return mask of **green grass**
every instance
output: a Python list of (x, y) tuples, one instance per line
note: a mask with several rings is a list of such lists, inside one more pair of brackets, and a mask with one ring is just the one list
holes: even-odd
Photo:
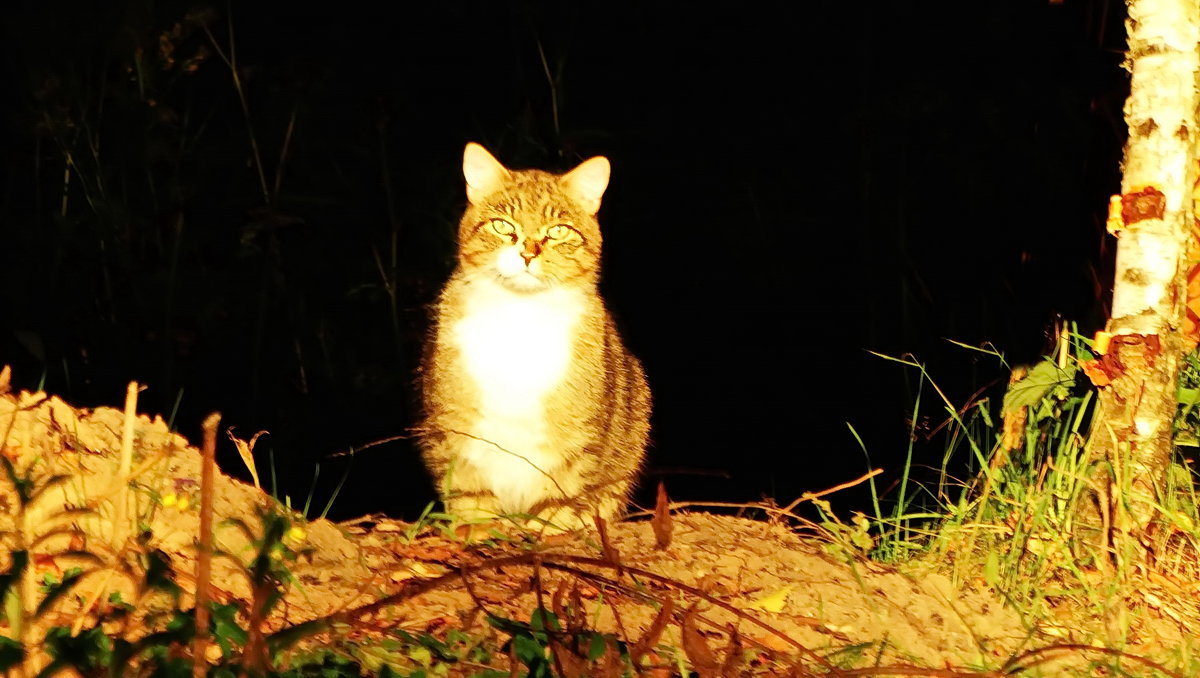
[[(1088, 442), (1096, 402), (1094, 389), (1077, 363), (1092, 358), (1089, 340), (1073, 333), (1064, 336), (1055, 353), (1037, 364), (1017, 369), (1001, 404), (979, 399), (960, 407), (949, 401), (921, 362), (882, 356), (918, 373), (911, 420), (932, 408), (942, 421), (943, 462), (933, 483), (915, 483), (913, 441), (918, 436), (914, 424), (899, 487), (894, 497), (880, 499), (871, 478), (875, 512), (869, 528), (853, 530), (855, 548), (862, 548), (864, 530), (872, 543), (871, 558), (888, 563), (923, 563), (950, 572), (958, 586), (989, 586), (1020, 614), (1029, 632), (1030, 654), (1026, 658), (1030, 675), (1064, 675), (1042, 666), (1047, 656), (1065, 653), (1122, 676), (1193, 675), (1198, 665), (1194, 647), (1167, 648), (1149, 664), (1122, 652), (1134, 639), (1138, 615), (1163, 614), (1162, 610), (1184, 610), (1182, 624), (1198, 621), (1185, 586), (1150, 587), (1149, 581), (1193, 581), (1199, 572), (1200, 514), (1194, 466), (1180, 454), (1172, 465), (1159, 500), (1153, 545), (1153, 571), (1133, 570), (1103, 546), (1090, 505), (1106, 467), (1091, 457)], [(1179, 446), (1194, 444), (1200, 419), (1200, 359), (1192, 355), (1181, 380), (1176, 439)], [(1035, 648), (1034, 636), (1061, 638), (1063, 648)], [(971, 470), (966, 480), (956, 481), (948, 471), (954, 461)], [(1147, 587), (1162, 594), (1160, 610), (1151, 610)], [(988, 354), (1006, 369), (1003, 356), (993, 350), (965, 347)], [(843, 540), (851, 531), (834, 528), (830, 534)], [(930, 392), (936, 396), (933, 408), (923, 401)]]

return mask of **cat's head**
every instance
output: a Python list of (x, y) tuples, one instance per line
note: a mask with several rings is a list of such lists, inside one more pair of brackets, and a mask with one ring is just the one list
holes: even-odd
[(462, 272), (471, 277), (491, 277), (515, 292), (534, 293), (562, 284), (594, 283), (599, 271), (601, 237), (596, 215), (609, 180), (610, 166), (606, 157), (592, 157), (566, 173), (558, 175), (538, 170), (509, 170), (480, 145), (470, 142), (465, 148), (463, 167), (469, 203), (459, 227), (459, 259)]

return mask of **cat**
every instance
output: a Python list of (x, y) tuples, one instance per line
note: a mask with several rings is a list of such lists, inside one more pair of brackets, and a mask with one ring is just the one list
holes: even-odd
[(642, 364), (626, 349), (597, 289), (600, 270), (601, 235), (596, 215), (611, 175), (607, 158), (592, 157), (561, 176), (538, 170), (509, 170), (477, 143), (468, 143), (462, 158), (468, 204), (459, 225), (457, 266), (436, 303), (435, 320), (421, 372), (425, 417), (419, 429), (422, 452), (448, 513), (467, 521), (522, 514), (553, 530), (574, 530), (594, 524), (593, 515), (609, 520), (622, 515), (643, 460), (650, 427), (651, 397)]

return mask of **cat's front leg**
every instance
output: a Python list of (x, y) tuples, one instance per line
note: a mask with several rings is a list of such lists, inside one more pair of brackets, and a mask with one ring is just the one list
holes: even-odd
[(449, 498), (445, 500), (446, 513), (459, 521), (466, 522), (495, 521), (501, 517), (500, 507), (493, 496), (468, 496)]
[(546, 501), (537, 509), (537, 516), (526, 523), (527, 527), (549, 534), (591, 529), (595, 528), (596, 518), (600, 518), (610, 523), (624, 515), (626, 503), (625, 495), (627, 487), (604, 488), (609, 491), (578, 498), (573, 501)]

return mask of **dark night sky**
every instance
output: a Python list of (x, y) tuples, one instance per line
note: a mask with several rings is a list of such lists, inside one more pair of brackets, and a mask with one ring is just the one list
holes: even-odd
[[(615, 168), (600, 219), (607, 235), (603, 288), (631, 346), (646, 364), (657, 402), (649, 479), (663, 477), (674, 498), (722, 501), (792, 498), (857, 476), (868, 467), (845, 422), (862, 432), (875, 463), (895, 474), (906, 449), (912, 375), (864, 351), (917, 355), (956, 402), (1007, 374), (993, 361), (945, 342), (993, 343), (1016, 363), (1036, 358), (1057, 313), (1095, 329), (1103, 314), (1111, 257), (1102, 232), (1107, 196), (1118, 188), (1126, 75), (1119, 67), (1124, 36), (1120, 2), (760, 3), (709, 10), (685, 3), (389, 3), (386, 9), (325, 5), (307, 12), (293, 3), (240, 3), (231, 12), (240, 71), (269, 183), (282, 165), (278, 194), (265, 211), (230, 71), (213, 55), (188, 74), (179, 65), (208, 40), (184, 22), (169, 69), (157, 60), (160, 33), (205, 5), (185, 2), (24, 2), (12, 9), (3, 27), (3, 155), (0, 182), (4, 317), (0, 361), (14, 364), (19, 386), (45, 385), (78, 405), (119, 404), (127, 379), (148, 383), (143, 409), (169, 412), (182, 389), (177, 425), (192, 438), (204, 413), (218, 408), (244, 435), (265, 428), (286, 493), (303, 499), (315, 464), (322, 463), (315, 504), (322, 505), (347, 464), (326, 454), (402, 433), (415, 422), (413, 377), (428, 305), (452, 263), (454, 227), (464, 201), (460, 168), (462, 144), (479, 140), (509, 165), (566, 169), (589, 155), (606, 154)], [(402, 440), (358, 453), (334, 516), (381, 511), (412, 518), (434, 495), (413, 448)], [(63, 148), (73, 149), (79, 167), (63, 214)], [(222, 4), (208, 15), (217, 40), (228, 49), (230, 10)], [(918, 445), (918, 464), (940, 464), (940, 445)], [(864, 509), (862, 491), (839, 497), (842, 507)], [(234, 451), (225, 448), (218, 461), (228, 471), (240, 470)], [(139, 45), (145, 58), (141, 84), (132, 60)]]

